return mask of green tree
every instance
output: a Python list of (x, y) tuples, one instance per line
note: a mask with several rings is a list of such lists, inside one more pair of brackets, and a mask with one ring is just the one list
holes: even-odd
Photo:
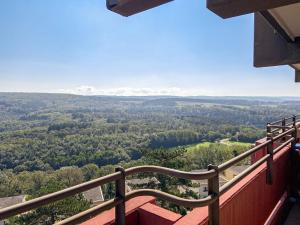
[[(41, 207), (37, 209), (13, 218), (8, 223), (12, 225), (14, 224), (27, 225), (37, 225), (35, 224), (48, 225), (53, 224), (58, 221), (69, 217), (87, 209), (90, 207), (90, 202), (84, 199), (83, 194), (79, 194), (74, 196), (52, 203), (46, 206)], [(58, 182), (55, 180), (50, 180), (48, 184), (40, 189), (36, 194), (37, 195), (30, 196), (28, 200), (54, 192), (66, 188), (63, 184)]]

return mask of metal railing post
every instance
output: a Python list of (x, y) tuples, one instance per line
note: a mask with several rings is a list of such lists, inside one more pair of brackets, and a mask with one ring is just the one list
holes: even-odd
[(208, 165), (208, 170), (213, 170), (213, 169), (217, 171), (216, 175), (209, 179), (208, 180), (208, 194), (214, 196), (216, 199), (213, 203), (209, 204), (208, 208), (209, 210), (209, 225), (218, 225), (220, 224), (219, 217), (220, 217), (219, 212), (219, 194), (220, 196), (219, 189), (219, 177), (218, 166), (210, 165)]
[(293, 131), (292, 135), (294, 138), (294, 140), (291, 144), (292, 150), (296, 149), (295, 148), (295, 146), (297, 142), (297, 134), (296, 121), (296, 117), (294, 114), (293, 119), (293, 123), (294, 133)]
[(270, 154), (270, 157), (268, 157), (267, 162), (266, 180), (267, 184), (272, 185), (273, 183), (273, 136), (271, 132), (271, 128), (269, 123), (267, 126), (267, 138), (268, 142), (270, 139), (270, 143), (267, 144), (267, 154)]
[(116, 225), (125, 225), (125, 221), (126, 217), (125, 213), (125, 172), (124, 168), (120, 167), (115, 168), (115, 172), (121, 172), (122, 176), (120, 179), (115, 181), (115, 197), (116, 199), (120, 199), (123, 201), (115, 207), (115, 215)]
[[(282, 121), (282, 125), (283, 129), (282, 127), (282, 133), (286, 131), (286, 127), (285, 129), (286, 123), (286, 118), (283, 118)], [(282, 139), (283, 141), (287, 139), (285, 137), (284, 136)]]

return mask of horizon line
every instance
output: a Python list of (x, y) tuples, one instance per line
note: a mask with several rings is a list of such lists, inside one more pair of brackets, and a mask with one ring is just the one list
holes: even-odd
[(0, 94), (39, 94), (68, 95), (78, 96), (87, 97), (174, 97), (191, 98), (204, 97), (208, 97), (219, 98), (217, 97), (226, 98), (240, 98), (244, 97), (251, 98), (299, 98), (300, 100), (300, 96), (293, 96), (289, 95), (285, 96), (272, 96), (252, 95), (123, 95), (103, 94), (84, 94), (60, 92), (49, 92), (21, 91), (0, 91)]

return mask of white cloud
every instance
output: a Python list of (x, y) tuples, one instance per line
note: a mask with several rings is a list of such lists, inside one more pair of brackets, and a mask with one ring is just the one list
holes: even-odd
[(203, 90), (188, 89), (184, 89), (176, 87), (164, 88), (133, 88), (129, 87), (115, 88), (110, 88), (102, 89), (91, 86), (85, 85), (81, 85), (83, 86), (79, 86), (72, 89), (61, 89), (54, 92), (82, 95), (104, 95), (127, 96), (190, 96), (211, 95), (215, 95), (211, 91)]

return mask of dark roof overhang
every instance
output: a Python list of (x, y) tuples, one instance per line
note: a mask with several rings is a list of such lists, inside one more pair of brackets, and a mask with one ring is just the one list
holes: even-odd
[(223, 18), (228, 18), (242, 15), (266, 10), (283, 6), (300, 2), (300, 0), (207, 0), (207, 8), (214, 12), (216, 14)]
[(300, 83), (300, 0), (207, 0), (207, 8), (223, 18), (228, 18), (242, 15), (250, 13), (255, 13), (254, 26), (254, 67), (261, 67), (285, 65), (289, 65), (295, 69), (295, 81)]
[(289, 65), (295, 69), (295, 81), (300, 83), (300, 37), (299, 39), (300, 31), (300, 3), (298, 3), (293, 5), (276, 8), (255, 13), (254, 26), (254, 66), (261, 67), (285, 65)]
[(282, 28), (269, 14), (265, 12), (255, 13), (254, 26), (255, 31), (254, 38), (254, 66), (258, 67), (262, 67), (284, 65), (291, 65), (295, 64), (300, 63), (300, 40), (297, 38), (293, 40), (288, 36)]
[(106, 0), (106, 4), (108, 9), (123, 16), (127, 17), (146, 10), (150, 9), (169, 2), (174, 0)]

